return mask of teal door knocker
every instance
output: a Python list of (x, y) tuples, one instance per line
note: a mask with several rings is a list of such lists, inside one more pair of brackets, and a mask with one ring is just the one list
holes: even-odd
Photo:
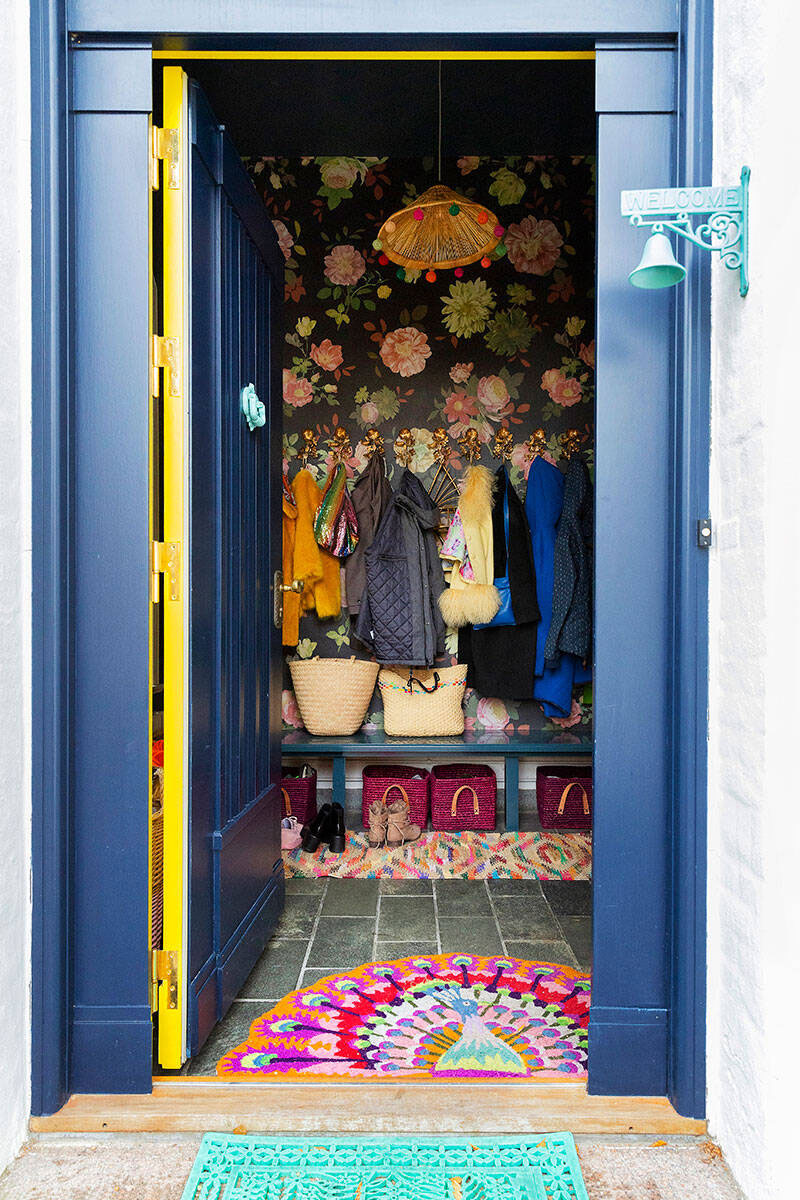
[(241, 407), (251, 432), (265, 424), (266, 420), (266, 413), (265, 406), (258, 396), (253, 383), (249, 383), (242, 388), (240, 396), (241, 402)]

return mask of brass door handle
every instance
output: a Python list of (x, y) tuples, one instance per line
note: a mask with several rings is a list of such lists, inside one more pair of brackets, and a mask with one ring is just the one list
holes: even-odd
[(284, 584), (282, 571), (276, 571), (273, 580), (273, 620), (276, 628), (281, 628), (283, 620), (283, 593), (302, 593), (304, 586), (303, 580), (293, 580), (291, 584)]

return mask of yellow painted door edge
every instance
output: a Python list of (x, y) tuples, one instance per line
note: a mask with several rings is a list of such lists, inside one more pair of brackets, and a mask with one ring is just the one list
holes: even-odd
[(163, 541), (179, 544), (177, 587), (172, 587), (166, 575), (162, 586), (164, 659), (164, 844), (163, 949), (174, 953), (178, 974), (176, 983), (165, 980), (158, 984), (158, 1061), (163, 1068), (178, 1069), (185, 1059), (187, 938), (186, 891), (187, 631), (187, 509), (186, 486), (187, 397), (186, 328), (188, 261), (188, 78), (178, 66), (163, 69), (163, 129), (176, 131), (177, 164), (163, 160), (160, 192), (163, 218), (163, 338), (172, 340), (174, 361), (164, 369), (161, 384), (163, 405)]
[(389, 61), (424, 60), (435, 61), (544, 61), (595, 60), (595, 50), (501, 50), (497, 51), (465, 50), (314, 50), (307, 51), (289, 50), (177, 50), (153, 50), (154, 60), (210, 60), (253, 61), (286, 60), (351, 61), (366, 60)]

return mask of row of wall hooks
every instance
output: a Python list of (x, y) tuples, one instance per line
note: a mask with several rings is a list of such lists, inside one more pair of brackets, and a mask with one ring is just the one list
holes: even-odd
[[(432, 486), (434, 488), (441, 475), (451, 477), (448, 465), (454, 451), (450, 438), (444, 426), (434, 429), (428, 446), (438, 467)], [(400, 465), (408, 467), (413, 459), (416, 449), (416, 441), (410, 429), (405, 427), (399, 430), (393, 444), (395, 458)], [(352, 442), (345, 429), (339, 425), (327, 443), (334, 461), (337, 465), (352, 457)], [(471, 464), (481, 457), (483, 445), (475, 428), (468, 428), (457, 440), (462, 454)], [(513, 434), (507, 428), (500, 428), (492, 439), (491, 447), (494, 457), (504, 462), (510, 461), (514, 446)], [(310, 429), (304, 429), (301, 436), (301, 444), (297, 457), (305, 468), (310, 459), (318, 455), (319, 436)], [(545, 453), (548, 447), (545, 431), (540, 427), (532, 433), (525, 444), (525, 457), (529, 462)], [(575, 428), (563, 432), (559, 439), (564, 457), (570, 458), (580, 449), (584, 436)], [(376, 451), (382, 455), (385, 451), (384, 439), (376, 428), (370, 428), (359, 442), (370, 459)]]

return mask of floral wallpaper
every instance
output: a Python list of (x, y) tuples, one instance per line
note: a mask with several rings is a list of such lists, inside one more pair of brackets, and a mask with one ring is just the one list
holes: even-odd
[[(454, 438), (450, 469), (457, 479), (464, 467), (455, 439), (472, 426), (485, 446), (482, 462), (495, 466), (489, 444), (499, 427), (510, 429), (515, 441), (509, 468), (512, 481), (523, 496), (527, 466), (524, 444), (534, 428), (545, 427), (550, 461), (561, 458), (559, 436), (568, 428), (579, 428), (590, 469), (593, 463), (594, 360), (594, 233), (595, 165), (592, 157), (522, 156), (500, 160), (467, 155), (444, 163), (443, 180), (465, 196), (486, 202), (503, 228), (501, 255), (485, 270), (478, 263), (464, 268), (460, 278), (445, 270), (430, 283), (422, 272), (399, 271), (373, 243), (383, 220), (436, 182), (432, 160), (340, 157), (250, 159), (248, 169), (272, 216), (286, 262), (286, 341), (283, 376), (285, 462), (293, 476), (302, 429), (310, 426), (319, 436), (320, 455), (314, 467), (323, 480), (331, 463), (326, 443), (338, 425), (347, 428), (354, 449), (347, 468), (354, 477), (367, 462), (359, 439), (373, 426), (384, 436), (389, 477), (398, 472), (391, 446), (399, 428), (410, 427), (416, 445), (411, 467), (429, 486), (437, 470), (429, 445), (433, 429), (443, 425)], [(517, 703), (467, 693), (467, 727), (477, 731), (564, 730), (564, 739), (585, 736), (591, 719), (591, 688), (577, 693), (570, 719), (547, 721), (536, 703)], [(298, 651), (301, 656), (361, 653), (345, 612), (337, 622), (304, 617)], [(293, 694), (284, 692), (284, 724), (299, 725)], [(367, 723), (379, 729), (382, 719), (378, 699)]]

